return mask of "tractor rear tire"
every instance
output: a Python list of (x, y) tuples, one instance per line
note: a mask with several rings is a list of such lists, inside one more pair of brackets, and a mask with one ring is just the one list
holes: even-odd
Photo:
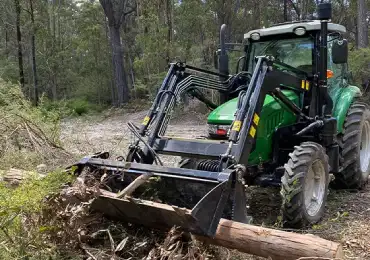
[(290, 159), (284, 166), (285, 172), (282, 178), (281, 197), (282, 195), (282, 209), (283, 225), (287, 227), (296, 228), (300, 228), (317, 223), (323, 217), (328, 192), (329, 178), (329, 168), (328, 157), (323, 147), (317, 143), (311, 142), (304, 142), (299, 146), (295, 146), (294, 152), (289, 154)]
[(342, 189), (354, 189), (359, 190), (363, 188), (366, 183), (367, 183), (370, 171), (370, 109), (365, 103), (359, 102), (355, 102), (350, 106), (344, 124), (343, 134), (340, 137), (339, 144), (340, 142), (340, 160), (342, 169), (340, 173), (335, 174), (335, 179), (332, 184), (333, 188)]

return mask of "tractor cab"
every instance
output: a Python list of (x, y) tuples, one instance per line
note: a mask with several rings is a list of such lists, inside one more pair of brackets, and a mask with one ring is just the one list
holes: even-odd
[[(308, 78), (312, 78), (318, 75), (321, 69), (319, 60), (320, 52), (321, 20), (311, 20), (309, 21), (304, 21), (284, 23), (265, 28), (250, 31), (244, 35), (243, 54), (238, 60), (234, 73), (237, 74), (243, 72), (252, 73), (256, 65), (256, 57), (268, 55), (274, 57), (274, 69), (295, 74), (305, 74)], [(347, 42), (342, 36), (346, 31), (345, 27), (341, 25), (328, 22), (327, 31), (327, 77), (329, 90), (329, 94), (334, 100), (338, 93), (337, 85), (343, 87), (348, 85), (347, 80), (347, 56), (348, 51)], [(222, 99), (222, 104), (210, 113), (208, 120), (208, 132), (210, 137), (220, 139), (227, 138), (230, 125), (233, 122), (238, 100), (238, 90), (226, 95)], [(230, 74), (229, 64), (236, 63), (228, 57), (228, 48), (229, 44), (222, 43), (224, 28), (220, 31), (221, 37), (221, 48), (217, 51), (218, 61), (215, 65), (219, 69), (220, 73), (226, 74)], [(289, 90), (284, 92), (294, 102), (304, 99), (308, 100), (312, 99), (308, 94), (297, 96)], [(277, 106), (275, 100), (269, 95), (267, 95), (264, 104), (265, 110)]]
[[(318, 19), (311, 21), (306, 21), (286, 23), (276, 25), (269, 28), (260, 29), (251, 31), (245, 34), (244, 38), (246, 46), (245, 50), (246, 62), (243, 70), (253, 71), (255, 63), (253, 57), (264, 55), (271, 55), (279, 62), (284, 63), (292, 67), (291, 69), (295, 69), (303, 71), (311, 75), (317, 74), (319, 71), (317, 55), (320, 51), (319, 41), (321, 32), (321, 23)], [(347, 60), (347, 43), (342, 34), (346, 33), (345, 27), (341, 25), (332, 23), (328, 23), (327, 45), (328, 53), (327, 61), (328, 75), (328, 79), (337, 78), (342, 77), (343, 69)], [(336, 49), (341, 48), (342, 53), (337, 53), (333, 54), (332, 50), (334, 45)], [(337, 60), (340, 55), (341, 61)], [(275, 66), (279, 69), (279, 65)]]

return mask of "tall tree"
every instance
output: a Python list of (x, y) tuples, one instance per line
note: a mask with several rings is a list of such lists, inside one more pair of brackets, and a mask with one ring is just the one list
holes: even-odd
[(117, 91), (117, 100), (116, 105), (121, 105), (129, 100), (129, 91), (127, 82), (127, 78), (125, 74), (123, 59), (123, 49), (120, 31), (121, 26), (124, 20), (125, 16), (135, 11), (135, 7), (131, 7), (129, 11), (127, 8), (128, 0), (100, 0), (100, 4), (102, 5), (104, 12), (108, 20), (109, 32), (110, 39), (112, 51), (112, 59), (114, 74), (114, 79)]
[(16, 15), (16, 33), (17, 37), (18, 57), (19, 76), (19, 80), (23, 91), (25, 91), (25, 81), (23, 65), (23, 61), (22, 42), (22, 37), (20, 25), (21, 10), (21, 6), (19, 0), (14, 0), (15, 9)]
[(367, 47), (369, 43), (368, 38), (368, 32), (367, 13), (367, 8), (366, 1), (364, 0), (357, 0), (357, 14), (358, 12), (357, 19), (357, 47), (360, 48), (365, 48)]
[(37, 106), (39, 97), (38, 90), (37, 68), (36, 65), (36, 52), (35, 33), (36, 29), (35, 27), (34, 8), (33, 4), (33, 0), (29, 0), (30, 9), (31, 23), (32, 28), (31, 31), (31, 53), (32, 57), (31, 61), (32, 65), (33, 83), (34, 95), (34, 105)]

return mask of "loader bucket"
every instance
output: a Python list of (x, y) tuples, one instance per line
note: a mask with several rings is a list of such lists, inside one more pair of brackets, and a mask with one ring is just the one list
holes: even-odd
[(109, 176), (116, 176), (116, 184), (119, 179), (126, 185), (129, 179), (129, 186), (139, 179), (138, 177), (149, 173), (152, 177), (160, 177), (161, 180), (169, 181), (170, 185), (176, 181), (183, 185), (187, 183), (204, 185), (208, 187), (204, 196), (190, 208), (174, 204), (178, 201), (175, 197), (180, 194), (172, 193), (171, 197), (162, 201), (153, 201), (143, 198), (131, 196), (126, 196), (120, 197), (120, 188), (114, 192), (101, 189), (101, 195), (92, 202), (91, 209), (103, 213), (108, 217), (128, 222), (156, 228), (170, 228), (174, 226), (178, 226), (185, 230), (195, 234), (213, 237), (223, 213), (233, 186), (233, 180), (234, 172), (230, 170), (222, 172), (213, 172), (179, 168), (174, 168), (145, 164), (90, 157), (82, 160), (76, 165), (79, 172), (86, 168), (91, 172), (98, 170)]

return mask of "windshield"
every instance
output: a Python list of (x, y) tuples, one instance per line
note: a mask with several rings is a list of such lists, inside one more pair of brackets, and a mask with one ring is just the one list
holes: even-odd
[(308, 73), (312, 73), (312, 52), (314, 44), (312, 38), (296, 38), (292, 39), (287, 39), (275, 40), (259, 42), (252, 42), (250, 56), (248, 67), (248, 71), (253, 71), (255, 64), (253, 57), (265, 55), (270, 55), (274, 56), (276, 60), (287, 64), (293, 67), (307, 72)]

